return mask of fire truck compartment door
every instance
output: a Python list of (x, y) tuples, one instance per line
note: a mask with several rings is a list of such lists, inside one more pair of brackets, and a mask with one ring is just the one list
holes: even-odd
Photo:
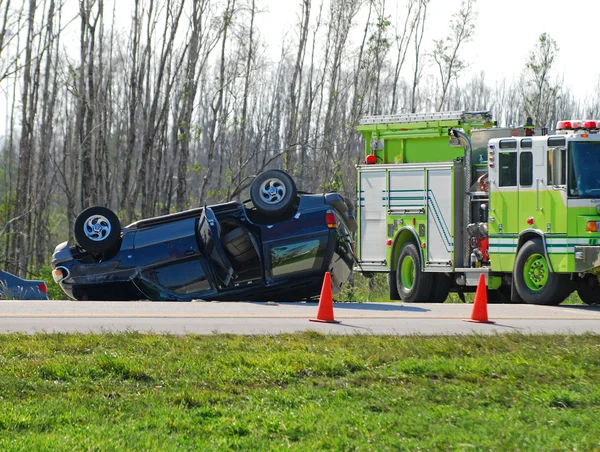
[(452, 221), (452, 172), (451, 168), (427, 169), (427, 220), (426, 259), (428, 266), (451, 266), (451, 263), (454, 243), (451, 229)]
[(386, 170), (381, 171), (364, 171), (360, 173), (359, 201), (360, 217), (360, 260), (364, 262), (377, 262), (382, 263), (386, 258), (386, 199)]

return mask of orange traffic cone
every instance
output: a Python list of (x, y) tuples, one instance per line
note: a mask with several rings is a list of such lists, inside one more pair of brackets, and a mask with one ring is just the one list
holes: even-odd
[(472, 311), (471, 319), (464, 319), (463, 321), (479, 323), (488, 323), (492, 324), (496, 322), (488, 320), (487, 305), (487, 290), (485, 278), (485, 274), (481, 274), (479, 279)]
[(331, 323), (341, 323), (338, 321), (334, 320), (333, 305), (331, 285), (331, 276), (330, 272), (326, 272), (324, 278), (322, 289), (319, 302), (318, 309), (317, 317), (314, 319), (310, 319), (308, 320), (314, 322)]

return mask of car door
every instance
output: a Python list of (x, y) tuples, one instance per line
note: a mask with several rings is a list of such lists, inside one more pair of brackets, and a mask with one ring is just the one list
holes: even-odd
[(206, 205), (199, 220), (197, 230), (198, 242), (203, 254), (209, 262), (218, 282), (222, 288), (231, 287), (236, 276), (231, 263), (227, 257), (220, 240), (220, 225), (213, 210)]
[(135, 261), (140, 273), (140, 280), (136, 283), (138, 287), (149, 299), (158, 300), (171, 300), (203, 298), (217, 292), (214, 277), (210, 274), (206, 260), (200, 253), (196, 237), (196, 218), (188, 218), (183, 220), (173, 221), (136, 231), (134, 241)]

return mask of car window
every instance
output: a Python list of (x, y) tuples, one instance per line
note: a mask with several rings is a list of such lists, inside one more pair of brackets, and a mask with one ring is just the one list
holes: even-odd
[(199, 260), (193, 260), (149, 269), (144, 272), (144, 276), (149, 280), (156, 284), (164, 287), (178, 294), (191, 294), (211, 290), (211, 286), (208, 280), (204, 269)]
[(270, 250), (271, 270), (272, 276), (280, 276), (310, 270), (318, 269), (322, 267), (326, 249), (326, 238), (313, 237), (312, 238), (274, 246)]

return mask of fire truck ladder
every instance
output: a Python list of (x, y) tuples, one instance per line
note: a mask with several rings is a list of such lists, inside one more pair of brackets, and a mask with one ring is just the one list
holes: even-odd
[(385, 124), (396, 123), (413, 123), (451, 120), (464, 122), (479, 121), (491, 121), (491, 115), (489, 111), (470, 112), (466, 111), (449, 111), (451, 112), (427, 113), (403, 114), (389, 115), (368, 116), (362, 117), (359, 121), (359, 125)]

